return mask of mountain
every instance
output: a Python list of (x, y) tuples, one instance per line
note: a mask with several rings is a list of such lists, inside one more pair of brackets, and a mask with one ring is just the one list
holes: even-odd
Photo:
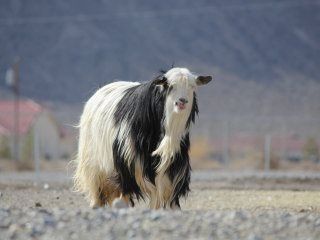
[[(21, 56), (21, 90), (23, 95), (41, 100), (71, 103), (81, 103), (86, 99), (100, 86), (115, 79), (146, 81), (156, 75), (159, 69), (170, 67), (173, 63), (177, 66), (185, 66), (196, 72), (208, 74), (214, 74), (216, 81), (223, 81), (231, 75), (239, 81), (249, 83), (254, 82), (264, 87), (268, 88), (294, 76), (295, 83), (303, 85), (306, 81), (320, 83), (320, 14), (320, 1), (274, 0), (267, 1), (255, 0), (218, 0), (136, 1), (101, 0), (97, 1), (73, 0), (69, 1), (59, 0), (52, 1), (48, 0), (15, 0), (0, 2), (0, 76), (4, 76), (15, 56)], [(0, 77), (0, 88), (5, 88), (3, 77)], [(208, 87), (208, 91), (214, 91), (214, 85)]]
[(270, 132), (278, 133), (291, 132), (320, 137), (319, 127), (320, 121), (320, 0), (197, 0), (154, 1), (142, 0), (138, 1), (100, 0), (95, 1), (75, 0), (41, 0), (13, 0), (0, 2), (0, 98), (11, 97), (11, 93), (5, 85), (4, 76), (16, 56), (21, 57), (20, 68), (21, 90), (22, 96), (32, 98), (51, 108), (61, 123), (67, 126), (76, 125), (84, 102), (101, 86), (116, 79), (132, 81), (147, 81), (157, 75), (160, 69), (168, 69), (171, 65), (188, 67), (194, 72), (204, 74), (213, 74), (215, 80), (207, 86), (199, 88), (198, 94), (200, 113), (196, 128), (202, 135), (211, 134), (215, 136), (223, 134), (228, 125), (228, 132), (253, 131), (261, 133)]

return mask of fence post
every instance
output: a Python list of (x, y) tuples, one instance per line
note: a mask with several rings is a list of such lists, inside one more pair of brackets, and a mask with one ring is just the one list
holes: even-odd
[(40, 174), (40, 156), (39, 139), (38, 133), (35, 126), (34, 129), (34, 165), (35, 169), (36, 181), (39, 182)]
[(264, 169), (265, 171), (269, 171), (270, 170), (271, 156), (271, 136), (272, 135), (269, 134), (265, 135), (264, 154)]
[(224, 164), (229, 165), (229, 122), (227, 119), (224, 123), (224, 124), (223, 130), (224, 128), (223, 136), (224, 134), (223, 139), (223, 158)]

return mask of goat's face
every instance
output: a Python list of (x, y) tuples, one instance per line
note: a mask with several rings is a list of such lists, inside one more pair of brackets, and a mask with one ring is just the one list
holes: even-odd
[(191, 73), (188, 69), (184, 68), (172, 68), (156, 81), (156, 85), (163, 85), (167, 92), (166, 103), (167, 110), (170, 112), (181, 113), (189, 110), (192, 108), (194, 91), (196, 91), (197, 86), (206, 84), (212, 80), (212, 76), (198, 76)]

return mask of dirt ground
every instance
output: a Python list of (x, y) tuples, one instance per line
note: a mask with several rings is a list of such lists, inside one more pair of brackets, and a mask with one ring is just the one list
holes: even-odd
[[(320, 173), (259, 173), (255, 172), (247, 173), (222, 173), (207, 171), (193, 172), (191, 188), (192, 190), (187, 199), (181, 201), (182, 209), (180, 213), (168, 211), (149, 211), (146, 204), (142, 203), (132, 210), (114, 209), (91, 210), (83, 195), (72, 191), (72, 183), (69, 175), (63, 172), (46, 172), (36, 176), (33, 172), (17, 173), (0, 173), (0, 233), (8, 239), (87, 239), (90, 232), (93, 239), (169, 239), (210, 239), (214, 238), (219, 239), (285, 239), (289, 236), (293, 239), (318, 239), (320, 235)], [(160, 235), (151, 226), (165, 230)], [(74, 229), (77, 225), (86, 227), (79, 232)], [(102, 227), (91, 227), (94, 222), (100, 223)], [(135, 222), (143, 225), (132, 230)], [(179, 230), (169, 227), (180, 226)], [(190, 225), (184, 225), (184, 218)], [(110, 219), (104, 222), (104, 218)]]
[[(270, 209), (282, 211), (304, 212), (307, 211), (320, 213), (320, 191), (302, 191), (280, 190), (243, 190), (201, 189), (193, 188), (188, 198), (181, 201), (181, 206), (183, 210), (244, 210), (253, 211), (270, 210)], [(1, 186), (0, 190), (2, 194), (0, 203), (0, 207), (10, 208), (11, 207), (17, 208), (26, 207), (34, 207), (38, 204), (45, 208), (54, 208), (54, 207), (70, 209), (76, 209), (89, 208), (88, 204), (83, 195), (73, 192), (68, 186), (50, 186), (48, 190), (41, 187), (27, 187)], [(148, 208), (143, 202), (137, 205), (141, 208)]]
[[(252, 211), (264, 209), (274, 209), (290, 211), (307, 211), (320, 212), (320, 174), (296, 173), (287, 174), (280, 172), (276, 174), (253, 173), (245, 173), (241, 174), (198, 171), (193, 174), (191, 189), (192, 190), (187, 199), (182, 199), (181, 204), (183, 210), (217, 210), (232, 209), (236, 210), (240, 209)], [(0, 207), (34, 207), (36, 203), (40, 203), (43, 207), (50, 208), (54, 207), (65, 208), (87, 208), (88, 204), (83, 195), (73, 191), (72, 186), (71, 175), (63, 172), (45, 172), (40, 175), (36, 175), (32, 172), (13, 172), (0, 175)], [(148, 208), (143, 202), (137, 205), (142, 208)]]

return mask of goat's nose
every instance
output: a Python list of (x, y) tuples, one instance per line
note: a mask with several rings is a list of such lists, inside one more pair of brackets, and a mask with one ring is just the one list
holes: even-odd
[(179, 98), (179, 101), (185, 104), (188, 103), (188, 100), (184, 98)]

